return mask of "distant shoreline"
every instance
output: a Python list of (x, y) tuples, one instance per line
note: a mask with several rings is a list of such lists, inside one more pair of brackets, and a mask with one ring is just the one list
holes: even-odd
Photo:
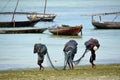
[(0, 71), (0, 76), (2, 80), (9, 80), (7, 79), (12, 80), (63, 80), (61, 79), (68, 80), (120, 80), (120, 64), (106, 64), (108, 65), (100, 64), (102, 65), (97, 65), (95, 69), (91, 68), (91, 65), (79, 66), (75, 67), (75, 69), (73, 70), (69, 70), (68, 68), (65, 70), (59, 70), (59, 71), (51, 69), (52, 68), (47, 68), (43, 71), (40, 71), (38, 68), (24, 69), (10, 70)]

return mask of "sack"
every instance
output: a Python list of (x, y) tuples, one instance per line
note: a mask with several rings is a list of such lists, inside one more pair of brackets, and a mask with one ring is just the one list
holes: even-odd
[(89, 38), (89, 40), (85, 42), (85, 45), (87, 49), (92, 49), (95, 45), (98, 49), (100, 46), (99, 41), (96, 39), (91, 38), (90, 40)]

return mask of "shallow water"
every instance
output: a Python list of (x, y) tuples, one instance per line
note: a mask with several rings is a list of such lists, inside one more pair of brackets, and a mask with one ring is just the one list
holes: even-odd
[[(33, 48), (35, 43), (41, 43), (46, 44), (50, 56), (55, 66), (63, 66), (64, 59), (63, 48), (65, 43), (71, 39), (73, 39), (77, 41), (79, 45), (78, 46), (78, 52), (75, 57), (75, 60), (79, 58), (81, 56), (85, 49), (84, 42), (88, 40), (90, 38), (94, 38), (98, 39), (101, 45), (99, 50), (96, 52), (97, 56), (95, 63), (98, 64), (120, 64), (120, 37), (120, 30), (104, 30), (94, 29), (94, 28), (91, 23), (91, 17), (89, 16), (81, 16), (79, 15), (85, 14), (89, 14), (107, 12), (111, 12), (120, 11), (120, 4), (119, 6), (120, 1), (118, 0), (104, 0), (100, 1), (96, 0), (74, 0), (76, 1), (70, 0), (59, 0), (61, 1), (53, 0), (48, 0), (48, 3), (47, 12), (57, 14), (57, 17), (56, 17), (54, 22), (40, 22), (34, 26), (37, 27), (49, 27), (55, 24), (63, 24), (74, 25), (78, 25), (82, 24), (83, 26), (83, 35), (81, 38), (80, 33), (78, 37), (74, 36), (55, 36), (48, 32), (50, 31), (46, 31), (42, 34), (0, 34), (0, 70), (12, 69), (25, 68), (31, 68), (38, 67), (37, 62), (37, 55), (33, 53)], [(41, 3), (39, 7), (39, 0), (34, 0), (34, 2), (28, 1), (30, 0), (20, 0), (23, 1), (19, 4), (18, 11), (24, 11), (22, 10), (29, 11), (43, 11), (43, 7), (40, 7), (44, 4), (42, 4)], [(89, 61), (90, 53), (90, 51), (79, 64), (80, 65), (90, 65)], [(6, 16), (0, 15), (0, 21), (7, 21), (11, 19), (11, 16)], [(18, 20), (27, 20), (26, 15), (16, 15), (15, 19)], [(0, 5), (0, 7), (1, 11), (9, 11), (13, 9), (13, 6), (9, 5), (7, 6), (10, 6), (9, 10), (6, 6), (3, 10), (3, 5)], [(43, 65), (46, 67), (51, 65), (49, 63), (46, 56)], [(108, 20), (112, 20), (114, 16), (114, 15), (110, 16), (106, 16), (101, 19)], [(120, 21), (120, 17), (119, 16), (116, 20), (116, 21)], [(1, 0), (0, 4), (3, 2), (5, 4), (4, 0)], [(99, 2), (104, 2), (107, 4), (103, 5), (103, 4)], [(25, 5), (25, 7), (24, 8), (20, 5)], [(15, 0), (13, 0), (13, 5)], [(32, 6), (31, 5), (32, 2)]]

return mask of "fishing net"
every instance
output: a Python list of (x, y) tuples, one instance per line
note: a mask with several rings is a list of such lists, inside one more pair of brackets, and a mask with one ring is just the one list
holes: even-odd
[(87, 49), (86, 48), (82, 56), (77, 60), (76, 60), (72, 62), (76, 65), (78, 65), (78, 64), (82, 59), (89, 50)]
[[(49, 56), (51, 55), (47, 52), (47, 61), (50, 66), (55, 70), (65, 70), (65, 69), (67, 65), (67, 55), (65, 53), (62, 57), (61, 55), (61, 58), (54, 58), (53, 56)], [(60, 56), (59, 54), (58, 56)]]
[[(47, 53), (47, 57), (48, 61), (47, 61), (50, 66), (55, 70), (65, 70), (66, 69), (68, 57), (69, 55), (68, 54), (70, 53), (64, 54), (65, 55), (61, 56), (61, 59), (57, 59), (53, 60), (55, 59), (48, 54), (50, 53)], [(71, 61), (76, 65), (78, 65), (82, 59), (89, 50), (87, 49), (86, 48), (82, 56), (78, 59), (74, 61)], [(57, 64), (61, 64), (61, 65), (57, 65)], [(59, 56), (59, 55), (58, 54), (58, 56)], [(59, 63), (59, 61), (60, 61), (60, 62)], [(62, 61), (62, 64), (61, 63)]]
[(84, 43), (86, 47), (86, 48), (82, 56), (77, 60), (73, 61), (74, 64), (77, 65), (85, 55), (88, 51), (92, 50), (96, 51), (100, 46), (99, 41), (96, 39), (90, 38), (92, 39), (90, 39)]

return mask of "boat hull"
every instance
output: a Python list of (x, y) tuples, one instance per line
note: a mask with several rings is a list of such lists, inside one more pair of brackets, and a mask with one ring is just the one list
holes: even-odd
[(46, 28), (30, 28), (26, 27), (28, 28), (6, 28), (0, 29), (0, 34), (13, 33), (42, 33), (46, 30), (48, 29)]
[(120, 22), (92, 22), (92, 24), (95, 28), (100, 29), (120, 29)]
[(42, 15), (38, 16), (40, 15), (33, 16), (35, 15), (28, 16), (26, 17), (30, 20), (38, 20), (47, 22), (48, 21), (53, 21), (55, 19), (56, 15), (48, 14), (44, 15)]
[(76, 26), (74, 27), (63, 27), (51, 28), (47, 29), (50, 30), (48, 31), (55, 35), (78, 35), (79, 32), (82, 32), (82, 26)]
[(29, 27), (30, 26), (31, 27), (35, 25), (35, 24), (39, 22), (39, 20), (35, 20), (31, 21), (21, 21), (9, 22), (0, 22), (0, 27)]

